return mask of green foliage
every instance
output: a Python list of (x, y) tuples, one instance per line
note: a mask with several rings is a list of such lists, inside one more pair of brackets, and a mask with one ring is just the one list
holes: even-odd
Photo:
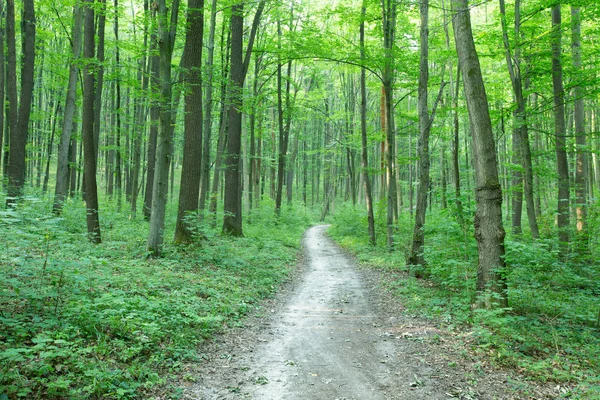
[[(509, 237), (506, 242), (506, 255), (510, 310), (488, 310), (474, 309), (477, 260), (477, 249), (471, 226), (463, 227), (452, 218), (452, 211), (436, 211), (429, 213), (425, 232), (426, 242), (425, 255), (428, 262), (429, 280), (418, 280), (405, 273), (404, 254), (400, 251), (389, 253), (381, 240), (375, 248), (368, 246), (364, 211), (344, 209), (336, 218), (329, 232), (340, 243), (353, 251), (364, 264), (391, 272), (393, 278), (385, 284), (399, 297), (410, 312), (432, 318), (450, 330), (459, 329), (473, 331), (471, 336), (476, 352), (500, 364), (512, 367), (527, 375), (546, 381), (568, 382), (576, 387), (569, 395), (581, 398), (596, 398), (600, 382), (600, 304), (599, 299), (600, 266), (591, 264), (578, 264), (573, 261), (561, 262), (558, 256), (559, 250), (557, 240), (542, 240), (531, 242)], [(408, 245), (411, 239), (410, 221), (405, 217), (400, 220), (399, 242)]]
[(0, 397), (36, 399), (69, 398), (105, 398), (116, 399), (149, 398), (153, 392), (166, 385), (170, 375), (176, 373), (185, 362), (198, 360), (197, 346), (226, 325), (235, 324), (256, 306), (259, 300), (272, 294), (285, 278), (289, 268), (294, 262), (302, 233), (310, 218), (293, 209), (286, 209), (279, 221), (264, 208), (256, 211), (243, 239), (221, 237), (205, 226), (197, 227), (204, 238), (189, 247), (166, 245), (164, 259), (147, 259), (144, 249), (147, 224), (139, 220), (128, 220), (127, 215), (108, 210), (103, 213), (103, 225), (107, 227), (103, 244), (95, 246), (86, 241), (83, 205), (74, 202), (67, 204), (62, 218), (47, 217), (47, 203), (27, 201), (15, 211), (3, 211), (0, 215), (0, 230), (3, 241), (0, 259)]

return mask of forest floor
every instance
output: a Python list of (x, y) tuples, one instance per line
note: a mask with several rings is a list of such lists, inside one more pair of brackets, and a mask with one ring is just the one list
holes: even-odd
[(527, 381), (515, 371), (497, 369), (487, 360), (477, 357), (469, 350), (470, 331), (451, 332), (438, 328), (433, 321), (407, 314), (399, 301), (383, 288), (381, 282), (391, 278), (383, 272), (361, 267), (326, 235), (326, 225), (310, 228), (305, 235), (303, 256), (291, 281), (277, 296), (266, 303), (240, 327), (234, 328), (218, 336), (201, 351), (206, 362), (189, 366), (180, 383), (186, 400), (241, 399), (332, 399), (556, 399), (568, 391), (559, 385)]

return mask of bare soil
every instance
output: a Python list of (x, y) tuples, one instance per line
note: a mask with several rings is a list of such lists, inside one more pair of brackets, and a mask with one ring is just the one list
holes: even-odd
[(531, 383), (514, 372), (493, 368), (488, 362), (473, 355), (468, 346), (468, 332), (456, 333), (438, 328), (434, 322), (406, 314), (401, 304), (382, 288), (381, 282), (391, 276), (373, 270), (357, 267), (356, 262), (325, 235), (326, 225), (310, 228), (305, 235), (303, 256), (291, 281), (276, 298), (265, 303), (257, 313), (246, 320), (244, 327), (233, 329), (221, 335), (201, 351), (206, 362), (192, 366), (179, 384), (184, 388), (183, 398), (187, 400), (245, 399), (304, 399), (308, 400), (383, 399), (556, 399), (565, 391), (560, 386)]

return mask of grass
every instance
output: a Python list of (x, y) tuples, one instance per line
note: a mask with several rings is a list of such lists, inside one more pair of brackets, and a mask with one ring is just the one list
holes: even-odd
[(228, 325), (236, 324), (264, 298), (272, 296), (295, 263), (303, 231), (310, 224), (310, 217), (300, 210), (286, 209), (279, 220), (275, 219), (270, 202), (252, 213), (252, 223), (245, 225), (245, 238), (220, 237), (217, 230), (205, 225), (197, 226), (204, 238), (189, 246), (174, 246), (171, 242), (175, 211), (172, 206), (168, 211), (164, 258), (148, 260), (145, 248), (148, 225), (140, 218), (130, 219), (127, 212), (116, 212), (114, 206), (105, 201), (101, 208), (103, 244), (93, 245), (86, 240), (85, 211), (81, 202), (68, 202), (61, 218), (51, 217), (49, 200), (29, 197), (15, 210), (0, 211), (0, 386), (0, 399), (52, 399), (57, 398), (98, 399), (118, 399), (151, 398), (155, 392), (177, 397), (178, 389), (170, 384), (186, 362), (199, 360), (198, 346)]
[[(567, 384), (574, 388), (565, 397), (588, 399), (600, 399), (600, 267), (595, 247), (586, 263), (574, 258), (566, 262), (559, 260), (557, 243), (553, 238), (534, 241), (509, 236), (506, 241), (509, 296), (509, 311), (474, 310), (477, 258), (477, 247), (472, 234), (472, 225), (461, 226), (454, 217), (451, 210), (429, 212), (425, 233), (426, 241), (425, 256), (428, 261), (429, 279), (418, 280), (406, 274), (405, 253), (412, 238), (412, 223), (406, 214), (402, 214), (396, 239), (398, 244), (395, 252), (388, 252), (385, 246), (385, 225), (377, 226), (378, 242), (376, 247), (368, 246), (365, 212), (347, 207), (336, 215), (329, 232), (340, 244), (354, 252), (362, 263), (374, 268), (397, 272), (396, 278), (386, 284), (410, 312), (434, 319), (447, 329), (467, 329), (474, 332), (473, 348), (476, 352), (500, 365), (511, 367), (519, 373), (534, 379)], [(590, 231), (600, 226), (600, 219), (590, 219)]]

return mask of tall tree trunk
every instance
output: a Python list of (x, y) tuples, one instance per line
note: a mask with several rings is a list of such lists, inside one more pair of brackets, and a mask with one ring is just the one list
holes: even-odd
[(184, 127), (184, 145), (181, 181), (179, 197), (179, 203), (174, 242), (185, 243), (191, 240), (193, 233), (193, 227), (186, 219), (187, 213), (198, 211), (198, 203), (201, 177), (202, 155), (202, 106), (202, 79), (201, 72), (202, 64), (203, 14), (204, 0), (188, 0), (188, 8), (186, 40), (183, 59), (183, 80), (186, 85)]
[(115, 56), (116, 68), (115, 87), (116, 85), (116, 97), (115, 102), (116, 124), (115, 155), (114, 184), (117, 195), (117, 208), (120, 210), (122, 193), (122, 171), (121, 167), (122, 163), (121, 150), (121, 133), (122, 128), (121, 119), (121, 79), (120, 72), (121, 68), (120, 63), (119, 38), (119, 29), (118, 18), (119, 14), (118, 9), (118, 0), (114, 0), (114, 7), (116, 11), (114, 17)]
[(94, 51), (95, 26), (94, 25), (94, 7), (93, 0), (84, 0), (84, 40), (83, 55), (85, 60), (85, 64), (83, 74), (83, 98), (82, 131), (84, 150), (84, 173), (85, 187), (86, 217), (88, 233), (88, 239), (93, 243), (101, 243), (101, 238), (98, 204), (96, 173), (96, 151), (94, 143), (94, 120), (95, 96), (94, 92), (95, 84)]
[(431, 124), (428, 108), (428, 82), (429, 78), (428, 57), (428, 41), (429, 33), (428, 24), (429, 4), (429, 0), (422, 0), (420, 3), (420, 15), (421, 19), (420, 34), (420, 68), (418, 94), (418, 104), (419, 126), (420, 135), (418, 145), (419, 186), (417, 193), (417, 205), (415, 215), (415, 220), (411, 252), (407, 260), (407, 265), (411, 266), (417, 279), (425, 276), (426, 262), (424, 256), (424, 231), (429, 185), (430, 156), (429, 153), (429, 140)]
[[(577, 148), (576, 161), (575, 182), (577, 231), (580, 233), (585, 233), (587, 213), (587, 192), (586, 188), (587, 166), (586, 136), (585, 129), (585, 118), (583, 92), (582, 88), (578, 83), (573, 87), (574, 105), (574, 115), (576, 142)], [(573, 66), (576, 77), (581, 75), (582, 71), (581, 40), (581, 12), (579, 7), (571, 6), (572, 36), (572, 52)], [(585, 242), (585, 234), (583, 238)]]
[(213, 87), (214, 54), (215, 40), (216, 19), (217, 9), (217, 0), (212, 0), (209, 33), (209, 37), (207, 47), (208, 51), (206, 69), (206, 79), (204, 80), (206, 87), (204, 119), (202, 158), (201, 187), (199, 203), (199, 208), (202, 212), (205, 208), (206, 201), (208, 196), (210, 180), (210, 145), (212, 129), (212, 111), (213, 107), (212, 103)]
[(242, 124), (242, 97), (244, 65), (242, 52), (243, 38), (243, 2), (239, 2), (232, 5), (231, 26), (230, 82), (228, 90), (228, 97), (230, 105), (228, 115), (227, 152), (225, 162), (225, 195), (224, 208), (225, 214), (223, 222), (223, 232), (235, 236), (243, 236), (242, 223), (242, 208), (240, 166), (240, 159)]
[[(147, 170), (143, 212), (145, 218), (149, 219), (151, 215), (151, 211), (153, 204), (153, 196), (154, 192), (153, 188), (157, 156), (157, 143), (161, 122), (162, 124), (161, 116), (163, 105), (159, 101), (165, 101), (165, 99), (158, 100), (150, 100), (150, 125), (146, 157)], [(163, 61), (159, 55), (155, 54), (149, 57), (150, 68), (151, 72), (150, 83), (150, 92), (161, 96), (162, 84), (161, 80), (163, 76), (161, 69), (163, 65)], [(161, 40), (152, 34), (151, 41), (151, 52), (156, 50), (155, 43)], [(169, 96), (169, 105), (172, 99)]]
[[(522, 226), (523, 190), (523, 175), (520, 169), (513, 167), (511, 172), (512, 176), (511, 201), (512, 210), (511, 215), (512, 229), (512, 233), (516, 235), (522, 234)], [(522, 164), (520, 128), (518, 125), (520, 117), (516, 109), (513, 113), (514, 125), (512, 131), (512, 164), (516, 166)]]
[(476, 197), (477, 207), (474, 224), (479, 253), (477, 278), (477, 291), (482, 295), (489, 289), (495, 296), (483, 296), (478, 305), (490, 307), (496, 304), (500, 307), (507, 307), (506, 281), (503, 275), (504, 264), (504, 241), (505, 233), (502, 223), (502, 192), (499, 182), (495, 145), (489, 113), (489, 108), (479, 61), (474, 42), (472, 33), (468, 0), (453, 0), (452, 6), (454, 15), (453, 22), (456, 46), (463, 77), (464, 90), (473, 134), (473, 147), (476, 178)]
[[(142, 151), (142, 140), (145, 129), (146, 111), (146, 101), (139, 97), (134, 106), (134, 122), (132, 125), (132, 161), (128, 182), (131, 204), (131, 213), (134, 218), (137, 213), (137, 200), (139, 192), (139, 188)], [(138, 62), (137, 81), (141, 83), (141, 92), (146, 93), (149, 79), (146, 72), (149, 57), (145, 54), (142, 54)], [(143, 48), (147, 50), (148, 36), (148, 25), (146, 21), (144, 24), (144, 31)], [(144, 0), (144, 12), (147, 17), (148, 11), (148, 0)]]
[[(360, 91), (361, 95), (360, 112), (361, 140), (361, 159), (363, 179), (364, 184), (368, 223), (369, 243), (374, 246), (376, 242), (374, 219), (371, 179), (369, 172), (368, 157), (367, 128), (367, 103), (366, 80), (366, 71), (365, 67), (361, 67), (360, 78)], [(366, 0), (363, 0), (361, 10), (360, 37), (360, 48), (361, 62), (365, 62), (365, 30), (366, 8)]]
[(566, 146), (565, 109), (564, 100), (564, 90), (562, 78), (562, 69), (561, 54), (562, 50), (561, 13), (561, 5), (557, 4), (552, 7), (552, 76), (554, 96), (554, 102), (555, 136), (558, 182), (558, 203), (557, 210), (558, 214), (557, 218), (558, 222), (558, 236), (561, 243), (562, 253), (566, 252), (569, 240), (569, 227), (570, 223), (569, 206), (569, 176)]
[(47, 153), (45, 170), (42, 191), (45, 195), (47, 193), (50, 171), (50, 165), (52, 157), (52, 153), (54, 141), (56, 130), (56, 126), (58, 119), (58, 115), (61, 111), (61, 107), (60, 102), (57, 101), (56, 104), (54, 115), (52, 119), (51, 137), (47, 147)]
[(225, 161), (225, 191), (223, 232), (235, 236), (243, 236), (242, 223), (242, 195), (241, 186), (242, 182), (241, 153), (242, 115), (243, 88), (244, 82), (250, 63), (253, 46), (266, 0), (261, 0), (257, 6), (248, 40), (245, 56), (242, 55), (243, 35), (243, 13), (244, 1), (236, 3), (232, 6), (231, 27), (230, 86), (228, 90), (229, 100), (227, 146), (227, 153)]
[(385, 63), (383, 75), (383, 88), (385, 104), (386, 134), (386, 164), (387, 196), (387, 245), (390, 250), (394, 250), (395, 221), (398, 215), (397, 202), (396, 176), (395, 163), (395, 135), (393, 90), (394, 76), (394, 49), (396, 24), (397, 4), (396, 0), (383, 0), (382, 5)]
[[(533, 188), (534, 181), (526, 108), (526, 104), (523, 92), (523, 84), (521, 74), (521, 66), (520, 47), (515, 45), (514, 56), (511, 54), (506, 17), (505, 6), (504, 0), (500, 0), (500, 7), (502, 23), (503, 39), (505, 51), (505, 55), (514, 95), (517, 105), (514, 116), (515, 121), (514, 136), (517, 140), (519, 144), (519, 148), (514, 150), (519, 156), (520, 162), (523, 168), (524, 175), (520, 178), (523, 183), (523, 193), (525, 197), (528, 220), (531, 236), (535, 239), (539, 237), (539, 230), (536, 217)], [(516, 0), (515, 5), (515, 36), (518, 41), (520, 37), (520, 27), (521, 23), (520, 12), (520, 0)], [(516, 207), (519, 211), (523, 208), (518, 204), (513, 204), (513, 214)], [(514, 218), (519, 220), (519, 230), (520, 228), (520, 216), (513, 215)], [(514, 220), (513, 222), (513, 231), (515, 226)]]
[(62, 126), (62, 132), (58, 150), (56, 180), (53, 210), (54, 214), (60, 214), (68, 191), (69, 173), (68, 158), (69, 160), (70, 145), (74, 124), (73, 124), (76, 109), (77, 91), (77, 87), (79, 71), (79, 61), (83, 36), (83, 12), (80, 1), (77, 1), (74, 6), (74, 21), (72, 31), (72, 48), (73, 58), (70, 65), (69, 76)]
[(95, 86), (94, 130), (94, 142), (96, 157), (98, 160), (99, 152), (99, 144), (101, 125), (101, 114), (102, 100), (104, 81), (105, 42), (106, 5), (106, 0), (97, 0), (100, 5), (98, 14), (97, 28), (96, 35), (98, 39), (96, 57), (97, 61)]
[(164, 236), (164, 227), (169, 181), (169, 171), (173, 150), (173, 131), (171, 127), (172, 112), (171, 111), (172, 95), (171, 64), (176, 32), (179, 7), (179, 0), (173, 0), (169, 21), (168, 11), (165, 0), (158, 0), (158, 46), (160, 54), (160, 122), (157, 142), (156, 161), (155, 165), (149, 235), (147, 243), (147, 248), (150, 254), (155, 257), (161, 255)]
[[(34, 82), (35, 43), (36, 31), (36, 20), (33, 0), (23, 0), (23, 11), (21, 24), (22, 44), (21, 87), (20, 100), (18, 111), (18, 119), (10, 132), (10, 140), (8, 180), (8, 192), (7, 203), (13, 203), (16, 198), (22, 196), (25, 179), (26, 159), (26, 149)], [(7, 35), (8, 40), (13, 42), (9, 47), (9, 64), (15, 62), (14, 66), (10, 64), (9, 75), (16, 71), (16, 61), (15, 54), (11, 54), (11, 45), (14, 50), (14, 0), (7, 0)], [(16, 73), (13, 82), (9, 82), (11, 87), (15, 87), (15, 100), (12, 107), (16, 107)], [(8, 14), (8, 8), (12, 8), (12, 18)], [(8, 29), (9, 19), (12, 27), (12, 33)], [(13, 81), (13, 76), (9, 76), (9, 81)]]

